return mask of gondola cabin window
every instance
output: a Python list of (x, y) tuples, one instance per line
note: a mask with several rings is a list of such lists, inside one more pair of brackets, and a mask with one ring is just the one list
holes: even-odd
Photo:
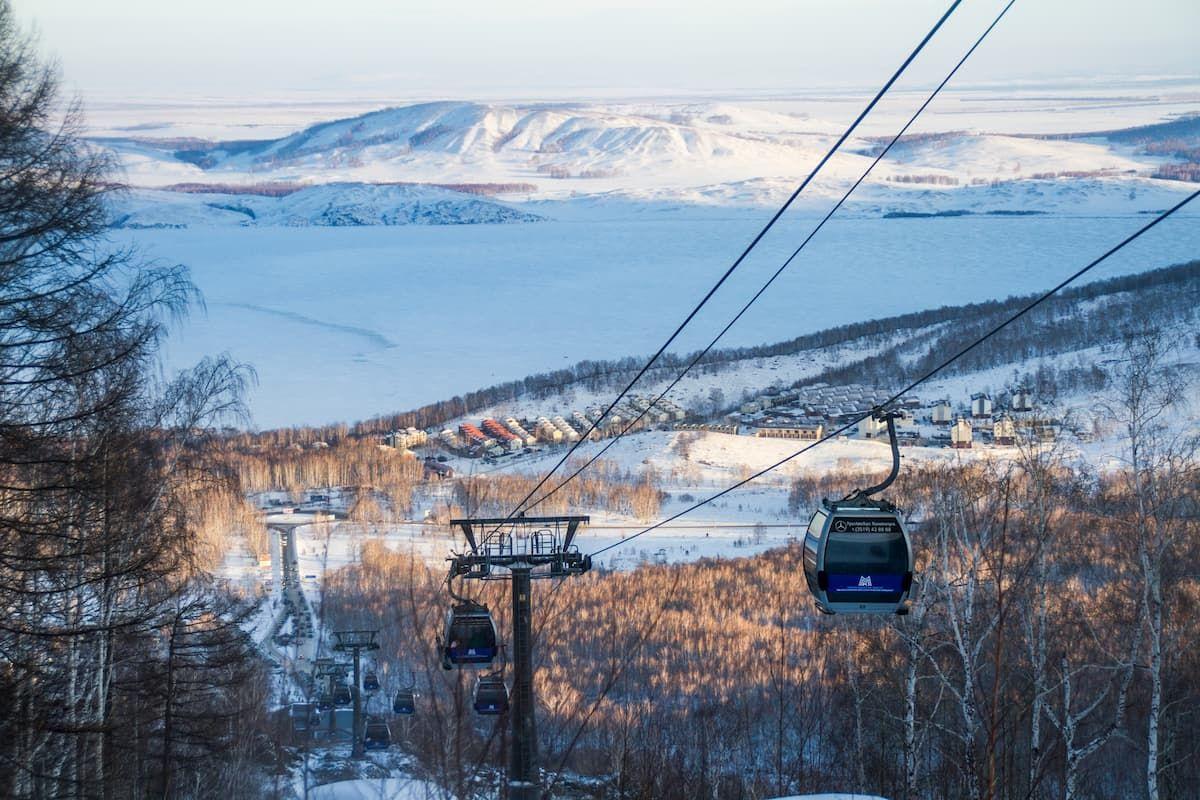
[(819, 509), (812, 517), (805, 536), (803, 557), (805, 574), (808, 582), (810, 591), (815, 593), (819, 590), (815, 580), (819, 555), (820, 542), (827, 514)]

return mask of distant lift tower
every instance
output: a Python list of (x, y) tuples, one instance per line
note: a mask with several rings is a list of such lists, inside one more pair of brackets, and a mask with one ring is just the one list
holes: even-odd
[(470, 552), (450, 556), (450, 577), (484, 580), (511, 580), (513, 633), (512, 638), (514, 680), (511, 698), (511, 745), (507, 796), (512, 800), (541, 800), (540, 777), (538, 773), (534, 708), (531, 615), (531, 579), (563, 578), (581, 574), (591, 568), (590, 556), (581, 554), (573, 542), (580, 525), (589, 523), (588, 516), (563, 516), (529, 517), (521, 515), (510, 518), (483, 518), (451, 519), (451, 525), (462, 530)]
[(380, 649), (376, 639), (379, 630), (347, 630), (334, 632), (335, 642), (333, 649), (338, 652), (351, 652), (353, 656), (353, 721), (352, 758), (364, 758), (364, 753), (361, 696), (360, 653), (364, 651), (372, 651)]

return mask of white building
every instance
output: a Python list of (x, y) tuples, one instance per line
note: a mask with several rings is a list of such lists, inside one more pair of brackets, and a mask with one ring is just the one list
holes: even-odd
[(860, 435), (864, 438), (876, 438), (880, 436), (886, 436), (887, 429), (887, 425), (886, 421), (877, 419), (873, 416), (868, 416), (859, 423)]
[(948, 400), (943, 400), (934, 406), (932, 414), (932, 420), (934, 425), (950, 425), (953, 420), (953, 410)]
[(591, 433), (589, 438), (594, 439), (599, 438), (600, 432), (598, 428), (593, 428), (592, 421), (587, 418), (584, 414), (578, 411), (572, 411), (572, 418), (573, 427), (582, 435), (590, 429)]
[(572, 428), (561, 415), (553, 417), (551, 421), (554, 426), (559, 430), (567, 441), (574, 442), (580, 440), (580, 434), (573, 428)]
[(783, 420), (767, 419), (758, 423), (755, 436), (761, 438), (775, 438), (809, 440), (816, 440), (821, 438), (824, 432), (823, 423), (819, 420), (806, 418), (794, 420)]
[(1012, 419), (1006, 416), (1003, 416), (996, 420), (993, 430), (993, 440), (995, 444), (1003, 446), (1010, 446), (1016, 444), (1016, 428)]
[(952, 447), (958, 449), (971, 449), (973, 441), (973, 431), (971, 423), (967, 418), (958, 418), (954, 423), (951, 429), (951, 437)]
[(539, 417), (536, 423), (535, 431), (538, 438), (548, 443), (560, 443), (563, 439), (563, 433), (545, 417)]
[(992, 414), (993, 404), (990, 396), (985, 393), (977, 393), (972, 395), (971, 400), (971, 415), (973, 418), (980, 419), (990, 418)]
[(461, 441), (457, 434), (453, 429), (448, 428), (441, 431), (439, 438), (444, 444), (452, 449), (457, 449), (461, 447)]
[(525, 446), (533, 446), (536, 442), (536, 438), (531, 434), (513, 417), (510, 417), (505, 420), (505, 425), (509, 431), (520, 438), (524, 442)]

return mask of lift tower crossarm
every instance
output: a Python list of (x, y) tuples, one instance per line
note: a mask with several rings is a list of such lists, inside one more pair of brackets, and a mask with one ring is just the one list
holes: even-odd
[[(477, 552), (481, 546), (485, 545), (488, 538), (497, 533), (501, 526), (523, 525), (528, 526), (559, 526), (566, 523), (567, 528), (562, 547), (569, 550), (580, 525), (590, 523), (590, 516), (547, 516), (529, 517), (522, 514), (513, 517), (479, 518), (459, 518), (450, 520), (451, 526), (461, 528), (472, 552)], [(477, 528), (493, 528), (482, 540), (477, 541), (475, 533)]]
[[(580, 574), (591, 568), (591, 557), (580, 553), (573, 543), (580, 526), (589, 523), (589, 516), (557, 516), (525, 517), (519, 516), (508, 520), (501, 518), (473, 518), (451, 519), (451, 525), (461, 530), (469, 546), (467, 553), (455, 553), (450, 556), (450, 576), (487, 580), (508, 580), (514, 567), (527, 567), (531, 579), (557, 578)], [(488, 531), (482, 538), (476, 534), (484, 530)]]

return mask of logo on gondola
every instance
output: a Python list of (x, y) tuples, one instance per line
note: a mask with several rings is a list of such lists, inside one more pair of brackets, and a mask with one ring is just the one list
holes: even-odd
[(858, 583), (859, 588), (866, 587), (872, 587), (872, 581), (870, 575), (860, 576)]
[(833, 528), (836, 531), (841, 532), (845, 532), (848, 528), (846, 521), (840, 519), (835, 521)]

